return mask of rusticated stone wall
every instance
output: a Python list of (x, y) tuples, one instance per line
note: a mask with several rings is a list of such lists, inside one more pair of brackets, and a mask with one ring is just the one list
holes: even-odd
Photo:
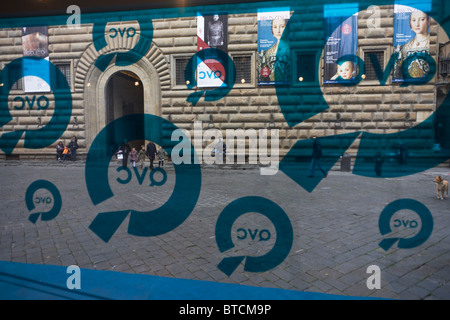
[[(258, 86), (256, 82), (257, 20), (256, 13), (228, 15), (228, 50), (230, 55), (245, 54), (252, 56), (252, 82), (243, 84), (238, 81), (227, 95), (218, 101), (209, 102), (202, 99), (194, 106), (186, 101), (187, 97), (194, 91), (184, 86), (175, 86), (174, 81), (175, 72), (174, 58), (181, 56), (191, 57), (197, 50), (197, 17), (188, 17), (153, 20), (153, 38), (150, 50), (137, 65), (121, 68), (135, 73), (140, 76), (144, 86), (144, 112), (157, 115), (169, 120), (180, 128), (192, 131), (195, 121), (202, 121), (205, 130), (212, 121), (214, 128), (221, 130), (224, 136), (227, 129), (279, 129), (280, 157), (284, 156), (298, 140), (358, 131), (387, 134), (404, 130), (421, 122), (436, 110), (436, 83), (440, 81), (438, 75), (426, 85), (402, 87), (389, 79), (385, 85), (364, 80), (356, 86), (346, 87), (339, 85), (322, 85), (323, 97), (330, 108), (293, 127), (288, 125), (281, 111), (275, 86)], [(136, 21), (111, 23), (107, 25), (105, 37), (109, 45), (98, 53), (93, 44), (92, 24), (83, 24), (80, 29), (70, 29), (65, 25), (49, 27), (49, 43), (50, 61), (54, 63), (71, 63), (72, 116), (66, 131), (58, 140), (68, 143), (73, 135), (78, 136), (80, 147), (79, 153), (83, 158), (95, 136), (105, 125), (105, 91), (106, 76), (121, 69), (117, 66), (107, 69), (103, 75), (95, 68), (94, 63), (101, 54), (113, 52), (123, 52), (133, 49), (139, 37), (108, 37), (108, 30), (113, 27), (133, 28), (139, 33), (139, 25)], [(361, 11), (358, 18), (358, 55), (362, 55), (364, 50), (381, 49), (385, 51), (385, 64), (393, 52), (394, 15), (392, 6), (381, 7), (380, 28), (368, 28), (369, 12)], [(9, 109), (14, 120), (0, 128), (0, 134), (13, 131), (34, 129), (50, 120), (54, 109), (54, 98), (52, 93), (42, 94), (50, 101), (47, 110), (15, 110), (15, 97), (19, 96), (25, 99), (27, 95), (21, 90), (14, 90), (8, 95)], [(21, 28), (0, 29), (0, 68), (5, 67), (9, 62), (22, 57)], [(323, 21), (315, 19), (322, 16), (323, 7), (310, 5), (304, 16), (311, 20), (310, 38), (302, 40), (299, 48), (318, 41), (323, 41), (324, 29)], [(23, 139), (20, 140), (12, 155), (21, 159), (53, 158), (56, 143), (44, 149), (32, 150), (23, 148)], [(438, 62), (439, 43), (449, 40), (443, 31), (432, 19), (430, 43), (430, 55)], [(426, 146), (432, 145), (433, 128), (429, 128), (428, 141), (423, 141)], [(323, 54), (318, 70), (319, 80), (323, 81)], [(352, 155), (356, 153), (359, 142), (358, 138), (349, 150)], [(0, 157), (5, 159), (5, 154), (0, 151)]]

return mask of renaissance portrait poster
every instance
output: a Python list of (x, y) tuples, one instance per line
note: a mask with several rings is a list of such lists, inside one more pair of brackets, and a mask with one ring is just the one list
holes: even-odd
[(356, 57), (354, 60), (347, 60), (338, 64), (340, 58), (347, 55), (356, 55), (358, 47), (358, 4), (337, 4), (335, 5), (325, 5), (324, 9), (325, 29), (327, 40), (324, 52), (324, 84), (344, 82), (352, 82), (358, 74)]
[(289, 8), (280, 8), (275, 11), (267, 11), (261, 10), (257, 12), (258, 26), (257, 55), (257, 63), (258, 85), (289, 84), (289, 50), (281, 40), (284, 31), (290, 18), (290, 12)]
[(394, 48), (394, 53), (398, 55), (394, 68), (393, 77), (392, 81), (397, 82), (412, 81), (416, 80), (420, 81), (427, 77), (430, 70), (430, 66), (426, 59), (413, 58), (414, 55), (419, 57), (424, 53), (429, 59), (433, 59), (429, 56), (430, 40), (430, 17), (423, 6), (419, 9), (414, 7), (396, 4), (394, 6), (394, 38), (393, 42)]

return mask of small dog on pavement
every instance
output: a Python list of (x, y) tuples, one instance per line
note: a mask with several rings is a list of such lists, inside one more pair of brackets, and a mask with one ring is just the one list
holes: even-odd
[(436, 186), (437, 198), (443, 200), (444, 198), (444, 193), (446, 193), (446, 197), (448, 197), (448, 181), (444, 180), (441, 176), (437, 176), (433, 182), (437, 183), (436, 184)]

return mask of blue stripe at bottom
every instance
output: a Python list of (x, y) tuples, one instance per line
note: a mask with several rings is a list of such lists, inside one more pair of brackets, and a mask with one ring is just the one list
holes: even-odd
[(67, 267), (50, 265), (39, 265), (0, 261), (0, 300), (44, 300), (69, 299), (82, 300), (99, 299), (136, 300), (336, 300), (369, 299), (364, 297), (353, 297), (310, 292), (248, 286), (244, 285), (195, 280), (169, 278), (157, 276), (85, 269), (80, 269), (80, 289), (67, 289), (67, 279), (72, 276), (71, 272), (67, 273)]

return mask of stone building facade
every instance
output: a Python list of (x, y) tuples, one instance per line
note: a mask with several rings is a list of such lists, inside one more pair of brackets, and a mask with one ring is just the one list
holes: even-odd
[[(119, 66), (111, 62), (103, 72), (94, 65), (99, 56), (109, 53), (128, 52), (135, 47), (139, 39), (141, 25), (133, 19), (107, 23), (104, 38), (108, 45), (98, 51), (93, 41), (93, 23), (82, 23), (78, 29), (62, 24), (48, 26), (49, 60), (62, 70), (69, 83), (72, 97), (72, 111), (69, 124), (63, 134), (47, 147), (38, 149), (25, 148), (22, 136), (11, 154), (0, 152), (0, 159), (54, 159), (56, 143), (61, 140), (67, 144), (73, 135), (78, 137), (80, 157), (85, 156), (95, 137), (109, 122), (127, 113), (143, 112), (167, 119), (178, 127), (192, 132), (195, 121), (201, 121), (204, 129), (213, 127), (222, 131), (224, 136), (227, 129), (278, 129), (279, 137), (280, 157), (285, 156), (298, 140), (362, 131), (380, 134), (389, 134), (412, 128), (426, 119), (436, 111), (446, 94), (446, 86), (439, 85), (445, 80), (440, 73), (440, 54), (449, 37), (435, 20), (431, 18), (430, 37), (430, 54), (437, 63), (438, 69), (433, 79), (424, 85), (402, 87), (392, 82), (392, 74), (383, 86), (376, 80), (365, 78), (358, 85), (348, 86), (323, 84), (324, 54), (323, 50), (324, 38), (323, 6), (311, 4), (292, 12), (290, 37), (300, 40), (292, 41), (292, 78), (305, 93), (302, 98), (314, 105), (318, 96), (312, 94), (308, 96), (308, 85), (300, 83), (301, 69), (297, 65), (298, 54), (308, 49), (317, 57), (315, 69), (322, 96), (328, 107), (295, 125), (288, 124), (280, 104), (280, 94), (276, 86), (258, 86), (256, 66), (258, 27), (256, 10), (228, 14), (228, 53), (237, 68), (237, 79), (231, 91), (218, 101), (206, 101), (202, 97), (195, 106), (187, 101), (188, 96), (199, 89), (191, 90), (183, 83), (186, 63), (197, 51), (197, 20), (195, 15), (175, 17), (171, 16), (152, 19), (153, 34), (151, 46), (143, 58), (131, 65)], [(368, 54), (375, 52), (381, 60), (381, 69), (385, 69), (393, 52), (394, 20), (393, 5), (379, 7), (379, 25), (373, 29), (369, 23), (373, 13), (367, 8), (358, 13), (358, 56), (368, 64)], [(9, 93), (8, 104), (12, 120), (0, 127), (0, 134), (17, 131), (35, 130), (49, 122), (55, 109), (53, 93), (43, 93), (49, 102), (45, 110), (25, 108), (17, 109), (18, 101), (31, 101), (32, 95), (25, 93), (21, 84), (15, 84)], [(23, 56), (22, 43), (22, 28), (16, 27), (0, 29), (0, 69)], [(427, 149), (436, 144), (435, 127), (429, 127), (428, 141), (420, 141)], [(132, 86), (114, 99), (111, 94), (126, 86), (123, 81), (136, 86), (136, 94)], [(356, 156), (359, 143), (358, 137), (346, 152)], [(448, 141), (442, 141), (442, 147), (449, 147)], [(141, 95), (140, 100), (134, 100), (136, 95)], [(125, 30), (134, 30), (127, 36)]]

